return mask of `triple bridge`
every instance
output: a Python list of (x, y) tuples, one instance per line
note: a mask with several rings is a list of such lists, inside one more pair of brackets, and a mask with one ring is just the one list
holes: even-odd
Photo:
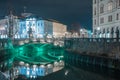
[[(31, 39), (27, 38), (22, 38), (24, 39), (12, 39), (12, 44), (16, 46), (17, 45), (22, 45), (28, 43), (32, 43), (30, 42), (35, 43), (36, 42), (47, 43), (51, 43), (55, 45), (56, 46), (64, 46), (64, 39), (62, 38), (53, 38), (55, 39), (50, 38), (46, 39), (42, 38), (35, 38)], [(0, 48), (3, 49), (9, 45), (9, 41), (8, 40), (10, 39), (6, 38), (4, 39), (0, 39)]]

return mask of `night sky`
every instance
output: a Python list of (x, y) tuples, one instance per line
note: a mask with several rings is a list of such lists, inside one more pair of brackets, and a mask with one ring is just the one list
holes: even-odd
[(63, 23), (64, 24), (68, 25), (68, 27), (72, 28), (77, 26), (78, 27), (83, 27), (89, 29), (91, 29), (92, 23), (92, 0), (0, 0), (0, 18), (4, 18), (4, 16), (8, 14), (9, 10), (12, 9), (15, 16), (16, 15), (20, 15), (23, 11), (24, 13), (24, 5), (26, 8), (26, 12), (36, 14), (36, 15), (41, 17), (50, 19), (54, 19)]

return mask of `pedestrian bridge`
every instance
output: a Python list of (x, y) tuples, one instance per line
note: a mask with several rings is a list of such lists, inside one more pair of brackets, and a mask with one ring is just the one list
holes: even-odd
[(63, 68), (64, 66), (64, 62), (62, 61), (63, 59), (64, 48), (60, 46), (56, 45), (55, 45), (51, 42), (40, 41), (39, 39), (39, 41), (34, 39), (31, 41), (27, 39), (19, 40), (15, 40), (3, 39), (5, 40), (1, 40), (1, 47), (2, 47), (1, 51), (2, 51), (0, 56), (2, 60), (0, 65), (0, 69), (4, 72), (4, 71), (8, 71), (10, 70), (12, 74), (11, 78), (18, 75), (27, 75), (25, 76), (29, 77), (44, 76), (55, 71), (57, 71)]

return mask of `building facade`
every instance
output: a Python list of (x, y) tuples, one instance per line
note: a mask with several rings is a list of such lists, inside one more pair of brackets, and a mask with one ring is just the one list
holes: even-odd
[(10, 37), (11, 38), (15, 37), (16, 32), (17, 33), (19, 26), (19, 22), (18, 24), (19, 20), (20, 19), (16, 18), (18, 17), (11, 14), (10, 15), (5, 17), (5, 19), (1, 19), (0, 22), (0, 38), (6, 38)]
[(3, 34), (7, 34), (7, 29), (6, 31), (7, 24), (6, 26), (7, 22), (6, 24), (7, 19), (4, 19), (0, 20), (0, 38), (6, 37), (7, 36)]
[(34, 17), (27, 17), (29, 18), (22, 19), (19, 21), (19, 25), (18, 38), (29, 38), (29, 28), (31, 28), (32, 32), (33, 35), (31, 35), (35, 38), (42, 38), (44, 33), (44, 21), (40, 19), (38, 19)]
[(28, 35), (29, 28), (32, 28), (32, 33), (34, 38), (39, 38), (48, 37), (49, 38), (56, 37), (54, 38), (59, 37), (64, 37), (65, 35), (66, 30), (67, 32), (67, 26), (63, 24), (50, 20), (39, 19), (32, 17), (28, 18), (24, 20), (21, 20), (19, 23), (19, 32), (18, 33), (20, 38), (29, 38), (29, 33)]
[(13, 34), (14, 36), (12, 37), (17, 38), (28, 38), (30, 37), (29, 32), (30, 32), (29, 30), (31, 29), (31, 33), (33, 38), (42, 38), (46, 37), (50, 38), (55, 37), (63, 37), (65, 36), (65, 32), (67, 32), (67, 26), (61, 23), (51, 20), (46, 20), (41, 18), (37, 18), (33, 16), (28, 16), (30, 17), (27, 17), (23, 19), (17, 19), (17, 22), (15, 21), (16, 19), (15, 17), (14, 23), (11, 25), (13, 28), (14, 29), (10, 29), (9, 28), (10, 26), (9, 19), (8, 17), (5, 19), (0, 20), (0, 37), (3, 38), (8, 38), (8, 36), (9, 30), (12, 30), (14, 32)]
[(94, 37), (99, 38), (119, 38), (120, 36), (120, 0), (93, 0), (93, 33)]
[(65, 33), (67, 32), (67, 26), (58, 22), (53, 22), (53, 36), (56, 38), (61, 37), (65, 37)]

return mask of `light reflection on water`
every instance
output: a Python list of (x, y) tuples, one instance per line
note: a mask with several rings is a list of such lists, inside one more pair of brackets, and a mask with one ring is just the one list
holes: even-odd
[(30, 65), (26, 63), (25, 65), (25, 63), (21, 61), (21, 62), (18, 63), (20, 64), (13, 68), (14, 69), (13, 72), (14, 70), (14, 75), (12, 76), (16, 76), (14, 77), (21, 75), (25, 76), (27, 78), (32, 78), (36, 79), (34, 78), (45, 76), (57, 71), (58, 71), (64, 68), (64, 61), (60, 60), (60, 61), (57, 62), (57, 61), (53, 63), (44, 65)]
[(67, 73), (68, 77), (71, 76), (76, 77), (76, 79), (74, 80), (120, 80), (120, 78), (118, 74), (115, 73), (120, 73), (119, 71), (114, 70), (106, 68), (96, 66), (86, 65), (84, 64), (83, 66), (71, 67), (67, 68), (69, 71), (68, 75)]
[[(68, 66), (64, 68), (64, 69), (60, 71), (47, 76), (42, 79), (45, 80), (49, 80), (49, 78), (52, 80), (120, 80), (119, 73), (120, 75), (120, 72), (113, 70), (112, 70), (105, 68), (101, 68), (101, 69), (97, 67), (90, 68), (92, 67), (90, 66), (87, 67), (83, 65), (85, 67), (76, 67)], [(63, 77), (60, 77), (61, 76)]]

